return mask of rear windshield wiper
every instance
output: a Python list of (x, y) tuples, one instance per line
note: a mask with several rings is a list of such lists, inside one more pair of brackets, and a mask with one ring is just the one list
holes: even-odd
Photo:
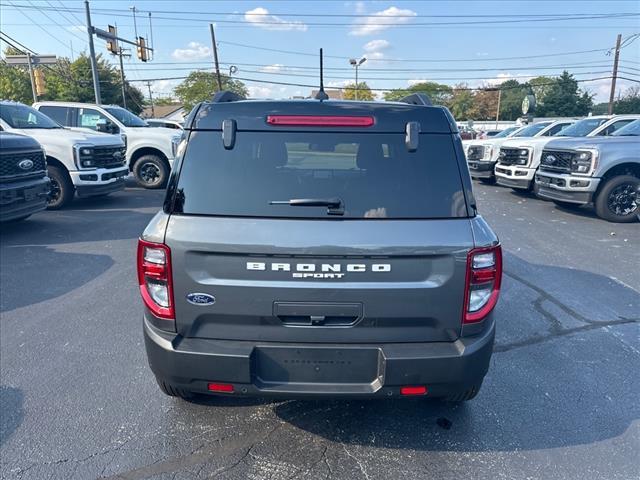
[(272, 205), (306, 206), (313, 207), (327, 207), (327, 214), (332, 215), (344, 215), (344, 204), (342, 200), (338, 198), (320, 199), (310, 199), (299, 198), (301, 199), (278, 200), (270, 201), (269, 204)]

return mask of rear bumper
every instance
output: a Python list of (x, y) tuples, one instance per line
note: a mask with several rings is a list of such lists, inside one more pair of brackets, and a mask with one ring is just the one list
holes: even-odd
[(494, 178), (494, 170), (496, 162), (484, 161), (477, 161), (469, 160), (468, 163), (470, 174), (473, 178)]
[(235, 395), (272, 396), (289, 398), (306, 397), (359, 397), (384, 398), (400, 396), (400, 386), (415, 385), (426, 385), (429, 397), (452, 396), (480, 383), (486, 374), (493, 349), (495, 329), (493, 319), (489, 316), (479, 334), (472, 337), (462, 337), (454, 342), (371, 344), (296, 344), (231, 341), (185, 338), (160, 331), (144, 319), (144, 337), (150, 367), (157, 377), (177, 387), (194, 392), (207, 393), (208, 382), (233, 384)]
[(50, 189), (50, 181), (48, 177), (41, 177), (34, 179), (0, 184), (0, 221), (9, 221), (24, 217), (46, 209), (47, 205), (47, 199)]

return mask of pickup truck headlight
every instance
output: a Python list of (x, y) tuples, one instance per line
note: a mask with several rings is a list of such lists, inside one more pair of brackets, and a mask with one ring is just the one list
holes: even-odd
[(182, 136), (183, 135), (180, 135), (172, 137), (171, 141), (172, 153), (174, 158), (176, 157), (179, 143), (180, 143)]
[(530, 158), (530, 153), (531, 153), (530, 149), (527, 148), (523, 148), (518, 151), (518, 156), (514, 164), (520, 166), (524, 166), (528, 165)]
[(571, 172), (577, 175), (590, 175), (596, 166), (598, 151), (596, 150), (577, 150), (575, 154), (572, 156), (571, 163)]
[(78, 169), (88, 169), (95, 168), (96, 164), (95, 165), (94, 150), (92, 145), (75, 144), (73, 147), (73, 152), (74, 160)]
[(490, 161), (492, 157), (493, 151), (493, 146), (491, 145), (485, 145), (484, 148), (483, 153), (482, 160), (486, 161)]

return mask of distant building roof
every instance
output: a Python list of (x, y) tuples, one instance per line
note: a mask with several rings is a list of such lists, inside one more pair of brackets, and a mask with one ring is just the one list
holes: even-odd
[[(344, 99), (343, 92), (342, 90), (334, 89), (325, 89), (325, 93), (327, 94), (330, 99), (338, 100), (342, 100)], [(318, 92), (318, 90), (312, 90), (311, 94), (311, 98), (315, 98), (315, 97)]]
[(182, 104), (172, 104), (168, 105), (155, 105), (152, 114), (152, 110), (150, 106), (144, 108), (141, 114), (141, 118), (162, 118), (167, 117), (183, 108)]

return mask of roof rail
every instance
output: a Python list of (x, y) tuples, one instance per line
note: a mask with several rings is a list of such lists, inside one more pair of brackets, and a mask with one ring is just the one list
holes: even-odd
[(398, 102), (405, 103), (415, 105), (428, 106), (432, 106), (432, 103), (430, 99), (427, 94), (421, 93), (415, 93), (402, 98)]
[(232, 102), (236, 101), (245, 100), (245, 98), (231, 91), (223, 90), (225, 91), (219, 91), (215, 93), (212, 99), (213, 104), (214, 103)]

